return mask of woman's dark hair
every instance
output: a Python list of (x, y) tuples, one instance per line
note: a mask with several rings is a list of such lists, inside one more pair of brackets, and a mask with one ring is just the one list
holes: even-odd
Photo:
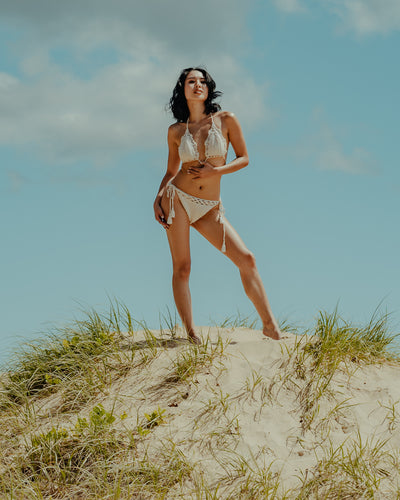
[(220, 111), (221, 107), (218, 103), (212, 101), (222, 95), (222, 92), (215, 90), (216, 86), (215, 82), (208, 72), (204, 68), (198, 67), (191, 67), (183, 70), (182, 71), (174, 88), (172, 96), (167, 107), (172, 113), (178, 122), (185, 122), (189, 117), (189, 111), (184, 91), (185, 82), (188, 74), (194, 70), (198, 71), (202, 73), (206, 82), (208, 89), (208, 97), (204, 103), (205, 109), (205, 113), (208, 114)]

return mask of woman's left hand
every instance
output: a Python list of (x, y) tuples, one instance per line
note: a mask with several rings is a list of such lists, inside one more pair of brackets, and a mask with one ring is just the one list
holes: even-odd
[(218, 175), (218, 168), (206, 161), (198, 166), (192, 166), (187, 169), (187, 173), (193, 175), (193, 179), (203, 179), (212, 177), (216, 175)]

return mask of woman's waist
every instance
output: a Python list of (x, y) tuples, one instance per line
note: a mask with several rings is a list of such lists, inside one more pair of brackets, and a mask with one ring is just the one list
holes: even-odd
[(205, 180), (204, 179), (200, 180), (193, 179), (189, 177), (192, 174), (188, 174), (184, 171), (180, 170), (171, 182), (174, 186), (188, 194), (196, 197), (211, 200), (219, 200), (220, 196), (220, 178), (216, 178)]

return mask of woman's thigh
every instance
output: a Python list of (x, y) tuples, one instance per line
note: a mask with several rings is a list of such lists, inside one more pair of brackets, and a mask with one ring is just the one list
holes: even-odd
[[(215, 208), (193, 224), (193, 227), (209, 241), (213, 245), (219, 250), (221, 250), (223, 238), (223, 226), (219, 220), (219, 213), (218, 208)], [(226, 251), (225, 255), (233, 261), (238, 267), (242, 263), (244, 258), (248, 257), (251, 253), (239, 235), (230, 223), (229, 223), (224, 216)]]
[[(188, 217), (177, 195), (174, 198), (174, 207), (175, 215), (169, 227), (166, 232), (174, 265), (180, 265), (186, 263), (186, 264), (190, 263), (190, 226)], [(164, 212), (165, 218), (168, 219), (170, 204), (170, 197), (169, 199), (165, 192), (161, 201), (161, 206)]]

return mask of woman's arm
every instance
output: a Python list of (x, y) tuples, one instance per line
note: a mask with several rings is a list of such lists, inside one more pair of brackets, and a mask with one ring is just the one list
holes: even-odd
[(228, 134), (228, 139), (234, 150), (237, 157), (232, 161), (222, 166), (215, 166), (206, 161), (202, 167), (190, 167), (187, 172), (195, 175), (194, 179), (211, 177), (215, 175), (221, 176), (227, 174), (238, 171), (248, 165), (249, 161), (247, 150), (242, 130), (239, 121), (233, 113), (227, 112), (224, 115), (224, 125), (226, 126)]
[(220, 167), (215, 167), (219, 175), (222, 175), (238, 171), (248, 165), (249, 161), (246, 145), (242, 130), (239, 121), (233, 113), (226, 113), (225, 120), (224, 119), (228, 132), (228, 139), (234, 150), (236, 157), (234, 160)]
[(165, 216), (161, 206), (161, 200), (167, 183), (175, 177), (178, 172), (180, 164), (176, 134), (176, 124), (169, 126), (168, 133), (168, 156), (167, 171), (162, 180), (157, 193), (153, 206), (156, 220), (166, 228), (168, 227), (165, 220)]

